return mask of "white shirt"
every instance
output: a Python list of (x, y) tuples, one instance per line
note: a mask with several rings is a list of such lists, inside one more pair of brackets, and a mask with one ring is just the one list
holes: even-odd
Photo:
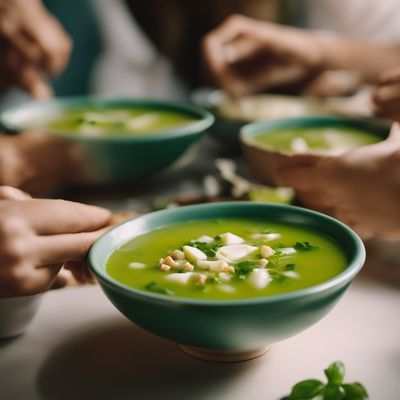
[(305, 20), (307, 28), (333, 31), (354, 39), (361, 39), (381, 44), (400, 44), (400, 0), (303, 0), (305, 8)]

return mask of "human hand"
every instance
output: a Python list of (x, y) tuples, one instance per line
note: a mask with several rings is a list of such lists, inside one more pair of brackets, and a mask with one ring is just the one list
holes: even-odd
[(58, 188), (67, 185), (86, 183), (88, 176), (85, 155), (76, 144), (61, 139), (54, 135), (36, 132), (22, 132), (17, 135), (0, 135), (0, 185), (4, 185), (16, 187), (35, 195), (40, 194), (45, 194)]
[(104, 230), (100, 230), (109, 222), (110, 214), (106, 209), (60, 200), (32, 199), (27, 195), (16, 189), (4, 187), (0, 187), (0, 243), (0, 297), (7, 297), (31, 295), (43, 292), (51, 287), (64, 263), (69, 264), (76, 278), (80, 281), (89, 279), (84, 268), (85, 257), (91, 245)]
[(265, 22), (258, 21), (238, 15), (230, 17), (219, 27), (206, 36), (203, 43), (203, 49), (206, 65), (218, 83), (229, 93), (233, 95), (243, 95), (280, 85), (294, 83), (309, 77), (321, 67), (323, 55), (318, 41), (314, 39), (313, 35), (302, 30)]
[(400, 127), (396, 123), (392, 128), (389, 138), (377, 144), (362, 147), (348, 152), (340, 156), (324, 157), (313, 155), (294, 155), (280, 168), (278, 180), (280, 185), (290, 186), (295, 189), (300, 201), (306, 206), (329, 214), (341, 220), (352, 227), (364, 238), (376, 236), (387, 239), (400, 238)]
[(400, 121), (400, 68), (396, 68), (383, 73), (380, 80), (380, 85), (373, 95), (374, 111), (377, 116), (394, 120)]
[(13, 85), (19, 85), (35, 98), (45, 98), (51, 96), (51, 91), (46, 81), (46, 76), (61, 73), (68, 61), (71, 50), (71, 41), (57, 20), (47, 12), (40, 0), (31, 0), (27, 2), (23, 0), (0, 0), (0, 51), (2, 55), (0, 70), (0, 88), (4, 89)]

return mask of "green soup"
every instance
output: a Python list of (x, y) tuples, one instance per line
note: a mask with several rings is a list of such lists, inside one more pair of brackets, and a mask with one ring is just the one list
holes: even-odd
[(197, 118), (182, 112), (152, 108), (132, 107), (110, 107), (92, 106), (90, 107), (82, 107), (56, 112), (52, 115), (47, 117), (48, 119), (38, 121), (39, 128), (45, 128), (57, 133), (66, 133), (93, 136), (126, 135), (148, 134), (175, 129), (199, 120)]
[(128, 242), (112, 253), (107, 262), (106, 271), (110, 277), (130, 287), (146, 291), (172, 296), (201, 299), (239, 299), (280, 294), (306, 288), (328, 280), (341, 273), (347, 265), (346, 257), (337, 244), (330, 238), (315, 231), (291, 225), (265, 221), (242, 219), (218, 219), (193, 221), (161, 228), (139, 236)]
[(310, 153), (314, 152), (335, 154), (339, 154), (358, 147), (376, 143), (382, 140), (380, 137), (370, 132), (349, 127), (314, 127), (312, 128), (305, 128), (285, 129), (268, 132), (261, 134), (254, 138), (256, 142), (267, 148), (292, 153)]

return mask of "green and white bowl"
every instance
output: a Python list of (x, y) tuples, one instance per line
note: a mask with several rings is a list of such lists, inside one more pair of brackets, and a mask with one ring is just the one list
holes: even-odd
[[(113, 183), (143, 178), (162, 170), (176, 161), (193, 145), (212, 124), (214, 119), (210, 113), (200, 108), (172, 102), (144, 99), (106, 99), (86, 97), (60, 98), (48, 101), (32, 102), (4, 111), (0, 116), (0, 126), (10, 132), (28, 131), (49, 134), (55, 140), (65, 145), (65, 151), (74, 157), (75, 166), (79, 165), (79, 171), (83, 175), (81, 180), (85, 183)], [(179, 112), (197, 118), (193, 122), (176, 128), (152, 133), (129, 135), (95, 136), (91, 135), (54, 132), (48, 129), (39, 129), (34, 126), (30, 127), (30, 121), (37, 121), (52, 113), (92, 105), (98, 107), (130, 107)]]
[[(228, 202), (182, 207), (148, 214), (124, 223), (110, 230), (95, 243), (89, 252), (88, 261), (91, 270), (99, 282), (105, 294), (118, 310), (133, 322), (152, 333), (179, 343), (187, 352), (201, 358), (222, 361), (235, 361), (252, 358), (263, 353), (267, 346), (292, 336), (308, 328), (325, 316), (345, 292), (363, 265), (365, 258), (365, 251), (362, 241), (351, 229), (334, 219), (322, 214), (298, 207), (249, 202)], [(330, 280), (308, 288), (284, 294), (238, 300), (205, 300), (168, 297), (132, 288), (111, 278), (106, 271), (106, 263), (109, 256), (124, 243), (140, 235), (158, 228), (191, 220), (199, 220), (231, 217), (238, 218), (260, 219), (310, 228), (329, 236), (337, 242), (347, 257), (348, 263), (344, 271)]]

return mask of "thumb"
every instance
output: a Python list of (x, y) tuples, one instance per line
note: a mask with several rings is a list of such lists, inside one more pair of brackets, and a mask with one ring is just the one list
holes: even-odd
[(395, 142), (400, 143), (400, 124), (397, 122), (396, 122), (392, 124), (389, 135), (387, 140), (391, 142)]

